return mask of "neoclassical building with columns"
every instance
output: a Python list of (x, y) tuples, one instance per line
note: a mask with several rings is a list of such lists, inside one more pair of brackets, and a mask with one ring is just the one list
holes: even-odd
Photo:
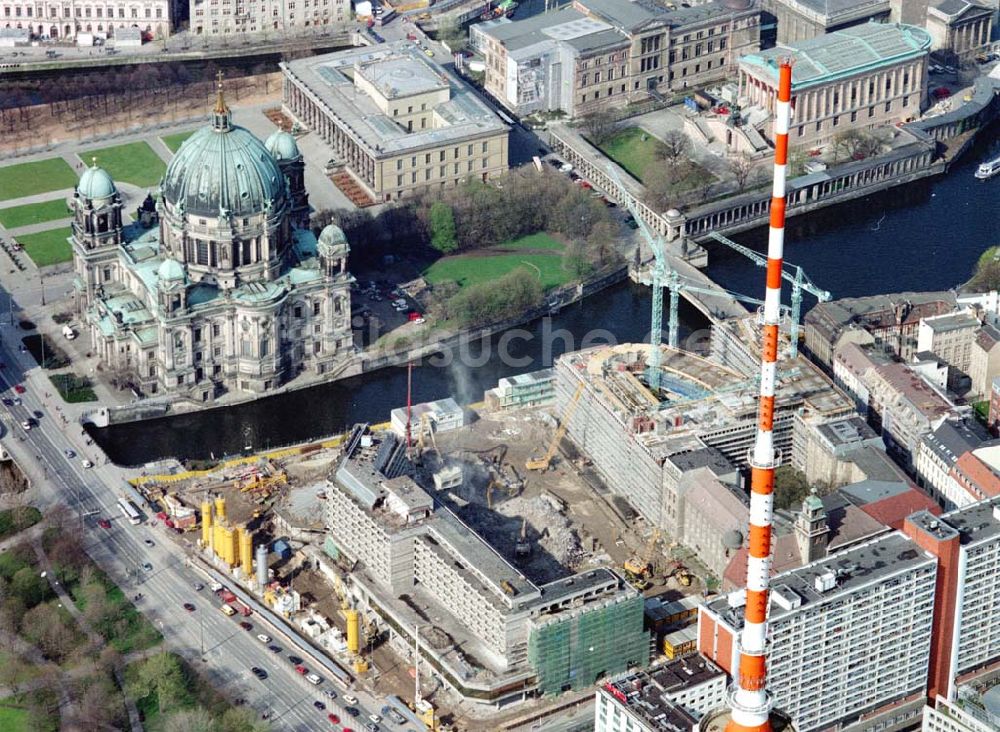
[(304, 163), (293, 136), (278, 130), (264, 143), (233, 122), (220, 92), (211, 123), (186, 140), (170, 163), (161, 184), (158, 203), (148, 196), (139, 217), (151, 227), (123, 222), (121, 195), (108, 173), (95, 164), (82, 174), (71, 203), (76, 303), (89, 331), (92, 346), (105, 369), (146, 395), (172, 393), (206, 403), (229, 391), (264, 393), (274, 390), (301, 372), (331, 374), (345, 365), (353, 353), (347, 241), (338, 227), (328, 226), (317, 239), (308, 227), (309, 207), (303, 180)]
[(789, 130), (789, 144), (793, 147), (821, 145), (830, 142), (838, 132), (849, 129), (869, 129), (917, 117), (926, 105), (925, 94), (931, 37), (926, 30), (910, 25), (873, 22), (837, 31), (801, 42), (742, 57), (739, 66), (739, 95), (749, 103), (774, 113), (777, 95), (779, 60), (789, 56), (793, 61), (792, 118)]

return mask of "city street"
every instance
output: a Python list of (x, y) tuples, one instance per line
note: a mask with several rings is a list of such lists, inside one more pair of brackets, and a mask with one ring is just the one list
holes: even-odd
[[(106, 462), (93, 445), (88, 445), (75, 417), (64, 427), (58, 412), (71, 413), (70, 405), (59, 406), (52, 386), (37, 367), (22, 372), (18, 365), (27, 366), (31, 356), (18, 352), (13, 342), (18, 332), (4, 325), (2, 357), (6, 366), (0, 373), (2, 391), (14, 397), (13, 384), (23, 383), (22, 404), (3, 408), (4, 445), (38, 487), (43, 508), (62, 502), (79, 515), (87, 553), (121, 585), (127, 597), (142, 594), (136, 605), (160, 630), (170, 648), (184, 657), (231, 699), (242, 698), (262, 714), (267, 713), (278, 730), (310, 730), (331, 727), (327, 713), (341, 713), (339, 701), (331, 701), (322, 694), (329, 688), (340, 694), (343, 688), (333, 685), (309, 646), (287, 637), (257, 613), (248, 618), (254, 629), (245, 631), (238, 624), (242, 617), (228, 618), (218, 610), (222, 602), (210, 592), (208, 575), (195, 567), (184, 548), (161, 526), (148, 521), (138, 526), (129, 525), (116, 504), (123, 494), (124, 471)], [(300, 656), (310, 670), (317, 669), (324, 682), (315, 688), (288, 662), (288, 655)], [(383, 706), (361, 691), (353, 691), (361, 700), (358, 728), (364, 728), (364, 717)], [(256, 637), (259, 632), (271, 636), (282, 653), (273, 653)], [(29, 431), (20, 425), (37, 411), (43, 414)], [(254, 665), (264, 669), (269, 677), (261, 682), (250, 671)], [(103, 517), (110, 521), (111, 529), (101, 529), (97, 523)], [(321, 699), (330, 709), (319, 711), (312, 704)], [(192, 603), (196, 610), (187, 613), (182, 604)], [(84, 458), (94, 462), (93, 468), (84, 468)], [(386, 720), (379, 724), (384, 728), (397, 728)], [(206, 586), (198, 592), (195, 587), (199, 582)], [(67, 449), (77, 454), (68, 459)]]

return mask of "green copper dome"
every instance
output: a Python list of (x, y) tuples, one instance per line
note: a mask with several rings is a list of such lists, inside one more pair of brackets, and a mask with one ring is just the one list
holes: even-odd
[(96, 162), (81, 175), (77, 188), (77, 192), (82, 197), (94, 200), (111, 198), (118, 191), (110, 175), (104, 169), (97, 167)]
[(285, 179), (274, 158), (257, 138), (245, 129), (231, 124), (228, 110), (223, 106), (215, 115), (213, 125), (201, 129), (184, 142), (168, 166), (162, 185), (162, 193), (167, 202), (182, 208), (185, 213), (215, 218), (226, 212), (234, 216), (244, 216), (276, 208), (286, 200)]
[(159, 280), (164, 283), (177, 281), (184, 282), (186, 278), (183, 265), (175, 259), (167, 257), (161, 264), (157, 272)]
[(265, 142), (265, 147), (276, 160), (280, 161), (297, 160), (301, 155), (295, 139), (291, 134), (279, 129), (270, 135)]

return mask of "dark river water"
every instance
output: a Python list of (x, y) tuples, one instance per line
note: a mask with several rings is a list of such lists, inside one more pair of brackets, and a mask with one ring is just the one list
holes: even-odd
[[(973, 180), (973, 171), (982, 158), (997, 149), (994, 128), (949, 174), (790, 220), (786, 236), (786, 260), (801, 266), (815, 283), (840, 297), (909, 290), (948, 289), (966, 280), (983, 249), (1000, 242), (1000, 177), (987, 182)], [(200, 458), (238, 453), (248, 445), (258, 449), (299, 442), (340, 432), (356, 421), (387, 421), (391, 409), (406, 404), (406, 370), (391, 368), (351, 379), (227, 408), (95, 430), (93, 434), (114, 462), (135, 466), (161, 457)], [(502, 377), (546, 367), (561, 353), (611, 339), (621, 342), (647, 339), (650, 326), (650, 294), (648, 289), (625, 282), (550, 317), (525, 326), (518, 338), (497, 338), (473, 344), (435, 365), (424, 363), (413, 370), (414, 403), (453, 395), (465, 404), (477, 400)], [(764, 272), (739, 254), (724, 248), (712, 248), (708, 273), (728, 289), (763, 298)], [(681, 300), (681, 339), (703, 331), (706, 325), (697, 312)], [(766, 228), (730, 237), (762, 252), (766, 247)], [(807, 295), (804, 311), (814, 303)]]

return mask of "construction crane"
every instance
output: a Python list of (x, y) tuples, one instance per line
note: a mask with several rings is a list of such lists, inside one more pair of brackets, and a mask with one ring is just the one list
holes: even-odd
[[(542, 457), (527, 460), (525, 465), (528, 470), (545, 472), (550, 466), (551, 462), (557, 451), (559, 445), (567, 430), (569, 421), (575, 411), (584, 387), (584, 382), (580, 382), (563, 412), (560, 423), (546, 452)], [(659, 371), (659, 366), (657, 366), (657, 374)], [(659, 352), (658, 346), (655, 351)]]
[[(791, 283), (791, 312), (790, 335), (791, 348), (790, 353), (791, 358), (796, 358), (798, 354), (798, 341), (803, 291), (808, 292), (816, 297), (819, 302), (825, 302), (830, 301), (832, 297), (831, 293), (816, 286), (808, 277), (800, 266), (784, 262), (792, 271), (782, 268), (782, 278)], [(716, 232), (711, 232), (708, 236), (750, 259), (760, 267), (767, 267), (767, 258), (754, 250), (739, 244)]]
[(433, 450), (440, 460), (441, 454), (436, 442), (434, 431), (434, 426), (429, 414), (424, 413), (420, 415), (420, 423), (417, 442), (418, 455), (422, 455), (426, 448), (425, 439), (429, 438)]
[[(612, 163), (606, 167), (609, 174), (616, 183), (622, 197), (622, 201), (637, 223), (641, 234), (653, 252), (655, 258), (652, 273), (651, 347), (647, 363), (648, 383), (654, 394), (658, 394), (660, 385), (660, 368), (662, 357), (660, 346), (662, 341), (663, 289), (668, 270), (676, 275), (667, 263), (665, 245), (661, 236), (654, 235), (641, 216), (635, 197), (628, 192), (619, 174)], [(668, 344), (675, 349), (678, 344), (678, 325), (676, 316), (679, 292), (675, 287), (670, 289), (670, 306), (671, 318), (668, 324)]]
[[(688, 292), (713, 296), (727, 295), (736, 300), (760, 306), (764, 305), (764, 301), (756, 298), (719, 287), (714, 289), (702, 287), (691, 283), (692, 282), (672, 269), (667, 276), (667, 283), (663, 286), (671, 290), (672, 302), (674, 293)], [(671, 306), (670, 321), (677, 322), (676, 307)], [(644, 278), (641, 284), (651, 284), (649, 280)], [(781, 305), (782, 309), (787, 312), (789, 310), (788, 306)]]

